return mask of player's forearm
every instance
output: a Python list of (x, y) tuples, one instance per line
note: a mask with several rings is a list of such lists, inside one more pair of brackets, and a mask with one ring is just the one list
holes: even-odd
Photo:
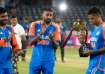
[(90, 56), (93, 55), (97, 55), (104, 54), (105, 52), (105, 47), (102, 48), (96, 51), (90, 50), (86, 53), (85, 54)]
[(31, 39), (29, 44), (32, 45), (33, 45), (40, 41), (41, 40), (39, 36), (38, 36), (33, 39)]
[(59, 44), (59, 41), (56, 40), (52, 37), (50, 37), (50, 40), (52, 44), (52, 47), (55, 49), (57, 49)]
[(57, 49), (59, 44), (58, 42), (53, 40), (54, 41), (50, 41), (52, 42), (52, 47), (55, 49)]

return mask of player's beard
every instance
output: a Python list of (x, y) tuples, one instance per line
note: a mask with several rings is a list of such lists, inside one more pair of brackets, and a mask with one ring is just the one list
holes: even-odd
[(50, 24), (52, 20), (51, 18), (46, 18), (48, 19), (44, 19), (44, 21), (46, 24)]

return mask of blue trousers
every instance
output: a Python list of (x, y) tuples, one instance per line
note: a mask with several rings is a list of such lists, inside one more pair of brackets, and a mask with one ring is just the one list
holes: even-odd
[(11, 68), (0, 68), (0, 74), (13, 74), (13, 69)]
[(42, 63), (44, 64), (40, 64), (36, 65), (38, 64), (34, 65), (36, 64), (31, 64), (29, 68), (29, 74), (41, 74), (42, 71), (42, 74), (53, 74), (54, 72), (54, 63), (46, 62)]

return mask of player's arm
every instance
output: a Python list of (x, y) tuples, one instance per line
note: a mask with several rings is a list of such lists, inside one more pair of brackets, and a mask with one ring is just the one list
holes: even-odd
[(89, 50), (85, 52), (83, 52), (83, 55), (87, 56), (96, 55), (104, 54), (105, 52), (105, 47), (102, 48), (96, 51), (90, 50)]
[(60, 27), (55, 27), (55, 31), (53, 37), (51, 37), (52, 46), (54, 49), (58, 49), (57, 48), (61, 39), (61, 34), (59, 30), (60, 30)]
[(83, 51), (85, 50), (81, 50), (85, 48), (84, 47), (80, 47), (79, 49), (79, 53), (80, 57), (87, 57), (93, 55), (97, 55), (104, 54), (105, 52), (105, 47), (101, 48), (96, 51), (90, 49)]
[(40, 36), (35, 36), (35, 22), (32, 22), (30, 27), (29, 30), (29, 42), (30, 40), (29, 45), (37, 44), (36, 43), (40, 41)]

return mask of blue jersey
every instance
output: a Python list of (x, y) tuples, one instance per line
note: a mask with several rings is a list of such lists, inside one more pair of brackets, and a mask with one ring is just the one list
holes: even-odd
[[(98, 26), (100, 27), (95, 27), (92, 33), (91, 32), (91, 37), (90, 41), (92, 49), (92, 50), (97, 51), (101, 48), (105, 47), (104, 46), (104, 38), (103, 33), (104, 35), (102, 26)], [(104, 70), (105, 68), (105, 54), (103, 54), (99, 55), (95, 56), (97, 55), (91, 56), (90, 57), (89, 66), (91, 66), (95, 67), (99, 70)]]
[(36, 44), (33, 45), (32, 56), (31, 61), (31, 65), (32, 63), (36, 63), (40, 64), (45, 61), (55, 62), (54, 61), (54, 50), (49, 39), (49, 36), (52, 36), (56, 30), (56, 27), (52, 25), (49, 25), (46, 29), (43, 35), (41, 35), (41, 33), (42, 25), (40, 23), (36, 23), (33, 27), (33, 32), (31, 32), (35, 34), (31, 36), (34, 38), (36, 36), (40, 35), (41, 41)]
[(36, 44), (47, 45), (51, 45), (50, 41), (49, 40), (49, 36), (53, 36), (55, 31), (56, 31), (56, 27), (52, 25), (48, 26), (45, 31), (44, 34), (41, 35), (41, 33), (42, 25), (38, 23), (36, 23), (34, 27), (34, 35), (36, 35), (32, 37), (39, 36), (39, 34), (42, 41), (41, 41)]
[[(11, 41), (9, 40), (7, 41), (5, 41), (5, 45), (1, 46), (0, 47), (0, 68), (4, 67), (8, 68), (6, 67), (11, 67)], [(5, 28), (0, 28), (0, 41), (4, 39), (5, 38), (9, 37), (10, 36), (12, 32), (10, 28), (8, 27), (3, 27)]]

